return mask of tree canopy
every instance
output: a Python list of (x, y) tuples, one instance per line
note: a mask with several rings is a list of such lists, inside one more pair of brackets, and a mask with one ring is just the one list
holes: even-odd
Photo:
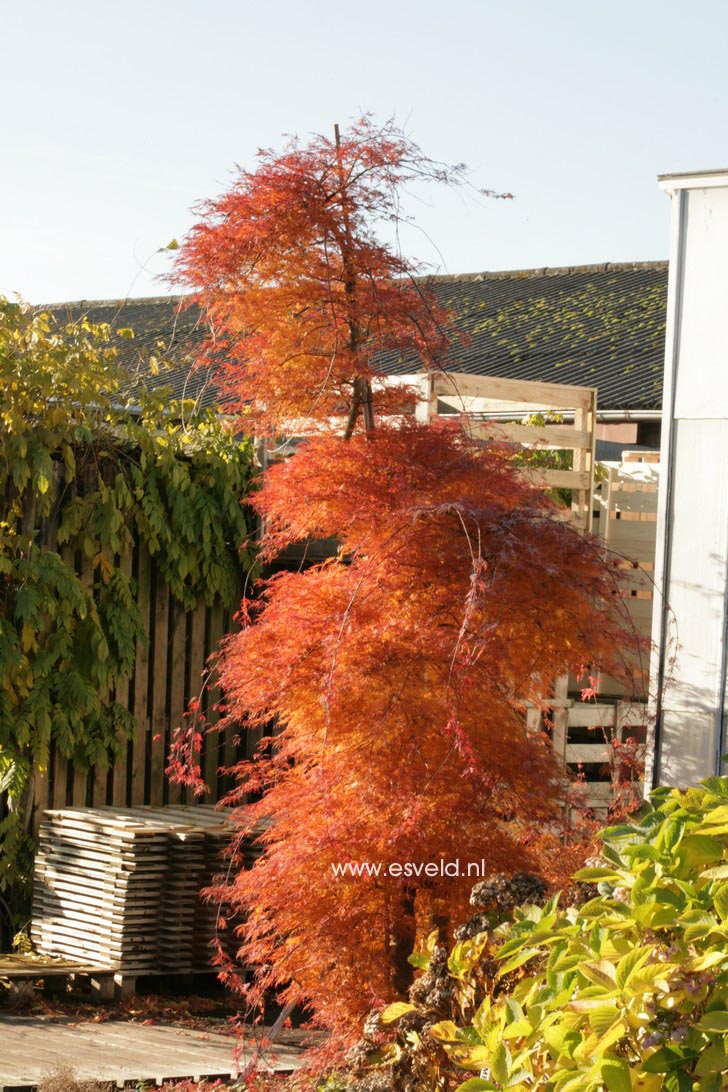
[[(346, 1036), (371, 1004), (405, 996), (417, 934), (446, 924), (468, 899), (469, 879), (422, 872), (425, 863), (486, 860), (489, 867), (528, 866), (545, 847), (554, 854), (563, 778), (543, 737), (525, 731), (526, 702), (548, 708), (555, 676), (593, 664), (620, 675), (627, 636), (612, 568), (596, 543), (555, 518), (552, 501), (526, 483), (511, 446), (472, 442), (458, 428), (417, 424), (398, 387), (376, 386), (383, 351), (415, 355), (421, 366), (435, 368), (447, 360), (448, 319), (412, 274), (418, 267), (380, 239), (377, 230), (399, 218), (402, 189), (414, 176), (459, 183), (464, 171), (436, 166), (393, 124), (378, 128), (366, 118), (342, 136), (290, 143), (283, 153), (262, 152), (257, 170), (240, 172), (227, 194), (201, 206), (202, 218), (182, 246), (178, 276), (207, 311), (212, 331), (201, 361), (221, 375), (229, 405), (261, 432), (323, 433), (304, 442), (293, 459), (266, 472), (254, 502), (263, 526), (262, 555), (271, 561), (289, 544), (318, 537), (338, 540), (339, 554), (322, 565), (270, 577), (242, 607), (249, 624), (225, 642), (220, 665), (228, 719), (242, 727), (275, 727), (252, 762), (239, 766), (238, 823), (244, 832), (259, 818), (270, 820), (263, 854), (252, 869), (239, 871), (222, 895), (243, 914), (241, 960), (258, 968), (253, 992), (276, 986)], [(376, 871), (337, 877), (333, 868), (346, 863), (379, 865)], [(344, 421), (343, 438), (335, 437), (333, 417)], [(421, 871), (397, 871), (407, 861)]]

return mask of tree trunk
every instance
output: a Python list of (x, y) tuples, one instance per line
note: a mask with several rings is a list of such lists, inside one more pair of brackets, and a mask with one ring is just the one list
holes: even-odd
[(408, 958), (413, 952), (416, 938), (415, 903), (415, 890), (411, 888), (403, 888), (399, 900), (395, 902), (393, 919), (390, 929), (390, 978), (392, 986), (400, 996), (405, 997), (413, 981), (414, 969)]

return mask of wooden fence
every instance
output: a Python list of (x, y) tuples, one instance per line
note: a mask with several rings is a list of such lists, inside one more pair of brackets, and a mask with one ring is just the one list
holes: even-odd
[[(627, 605), (636, 632), (649, 643), (651, 632), (659, 475), (659, 452), (624, 452), (622, 462), (600, 462), (600, 475), (595, 487), (594, 531), (603, 538), (611, 550), (622, 558), (621, 573)], [(605, 675), (597, 681), (600, 695), (619, 697), (622, 692), (619, 684)], [(647, 676), (645, 672), (643, 692), (632, 696), (647, 700)]]
[[(459, 412), (464, 427), (473, 437), (503, 439), (537, 452), (571, 452), (571, 469), (525, 468), (523, 472), (544, 488), (571, 490), (572, 497), (571, 519), (579, 529), (601, 535), (612, 550), (623, 556), (624, 591), (635, 628), (645, 639), (650, 637), (658, 478), (657, 453), (625, 453), (624, 462), (600, 464), (598, 480), (594, 482), (596, 393), (593, 389), (450, 373), (419, 378), (422, 393), (417, 415), (423, 420)], [(549, 731), (556, 756), (579, 779), (582, 798), (597, 814), (607, 810), (630, 761), (643, 755), (649, 729), (645, 690), (627, 696), (615, 679), (599, 676), (597, 701), (581, 702), (577, 681), (565, 677), (556, 681), (553, 706), (545, 718), (534, 708), (528, 714), (529, 728)], [(547, 422), (540, 427), (518, 419), (542, 413)], [(548, 424), (548, 417), (564, 415), (564, 424)]]
[[(207, 660), (217, 649), (222, 636), (234, 630), (233, 612), (219, 603), (209, 607), (201, 600), (193, 610), (185, 611), (170, 593), (147, 550), (139, 545), (121, 560), (137, 581), (137, 601), (149, 641), (138, 641), (133, 673), (111, 697), (125, 706), (135, 716), (137, 724), (133, 738), (122, 745), (121, 755), (108, 767), (76, 768), (52, 747), (48, 769), (35, 773), (32, 791), (32, 829), (37, 830), (43, 809), (77, 806), (201, 803), (217, 802), (233, 786), (230, 778), (219, 771), (251, 753), (259, 737), (247, 731), (240, 740), (232, 730), (205, 736), (201, 758), (202, 775), (210, 791), (197, 799), (190, 792), (171, 783), (165, 775), (174, 729), (180, 724), (189, 700), (200, 695)], [(202, 709), (209, 724), (216, 725), (219, 715), (215, 707), (220, 695), (213, 678), (201, 695)]]
[[(580, 702), (566, 680), (559, 680), (555, 701), (548, 728), (552, 735), (554, 749), (567, 767), (581, 779), (583, 796), (596, 813), (605, 811), (612, 802), (625, 765), (634, 759), (644, 758), (649, 732), (647, 696), (648, 672), (638, 670), (635, 663), (635, 680), (643, 686), (627, 696), (621, 684), (604, 673), (597, 678), (598, 698), (593, 702)], [(625, 452), (620, 462), (600, 462), (594, 492), (593, 532), (604, 538), (609, 548), (622, 557), (621, 574), (625, 598), (635, 631), (648, 643), (651, 635), (659, 465), (659, 452)], [(540, 720), (534, 710), (532, 721)]]
[[(179, 725), (190, 698), (199, 695), (205, 664), (223, 636), (234, 628), (233, 611), (201, 603), (186, 613), (170, 594), (148, 553), (138, 546), (123, 562), (136, 578), (138, 601), (150, 642), (139, 642), (133, 675), (114, 696), (132, 712), (138, 724), (133, 738), (124, 745), (121, 756), (108, 768), (76, 769), (52, 748), (48, 769), (34, 776), (31, 823), (36, 830), (43, 809), (73, 806), (204, 803), (217, 802), (233, 785), (221, 770), (253, 752), (260, 736), (246, 731), (240, 739), (233, 731), (205, 736), (201, 758), (202, 774), (211, 791), (197, 799), (165, 778), (172, 732)], [(523, 472), (548, 489), (570, 489), (573, 500), (569, 516), (581, 530), (595, 529), (616, 550), (629, 556), (630, 608), (638, 625), (650, 627), (651, 593), (647, 590), (654, 556), (654, 513), (656, 509), (656, 470), (644, 464), (607, 464), (607, 473), (596, 487), (596, 509), (593, 500), (596, 393), (593, 389), (450, 373), (402, 378), (420, 384), (421, 399), (416, 412), (422, 421), (459, 412), (469, 433), (477, 438), (500, 438), (538, 452), (571, 451), (571, 469), (525, 468)], [(646, 720), (645, 706), (626, 701), (608, 679), (600, 680), (599, 703), (580, 703), (565, 678), (558, 681), (549, 727), (556, 752), (567, 766), (586, 776), (585, 793), (595, 809), (607, 808), (612, 792), (611, 740), (644, 739)], [(202, 692), (202, 707), (209, 724), (216, 724), (219, 692), (214, 685)], [(536, 412), (569, 418), (562, 424), (526, 425), (520, 419)], [(529, 718), (533, 728), (541, 719), (533, 709)]]

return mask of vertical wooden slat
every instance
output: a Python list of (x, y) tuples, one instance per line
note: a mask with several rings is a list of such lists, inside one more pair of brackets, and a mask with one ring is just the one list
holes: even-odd
[(536, 734), (542, 731), (543, 726), (541, 710), (533, 706), (529, 706), (526, 711), (526, 729), (529, 734)]
[(91, 792), (92, 800), (92, 806), (96, 807), (106, 805), (108, 778), (108, 767), (98, 763), (93, 767), (92, 774), (92, 788)]
[(151, 707), (150, 774), (149, 804), (160, 805), (164, 802), (165, 737), (167, 726), (166, 705), (167, 691), (167, 672), (169, 648), (169, 589), (160, 576), (157, 581), (154, 608), (154, 639)]
[(561, 762), (565, 764), (568, 722), (568, 676), (561, 676), (555, 681), (554, 690), (555, 701), (552, 716), (553, 729), (552, 742), (554, 753)]
[[(227, 768), (231, 768), (237, 764), (240, 739), (239, 731), (234, 726), (229, 724), (226, 729), (224, 739), (223, 765)], [(239, 624), (233, 621), (233, 611), (227, 610), (224, 616), (224, 633), (229, 634), (239, 631)], [(231, 790), (234, 786), (234, 779), (229, 775), (224, 778), (224, 787), (226, 792)]]
[[(224, 765), (224, 739), (216, 734), (206, 736), (208, 744), (204, 777), (213, 792), (217, 794), (222, 787), (220, 783), (221, 779), (218, 773), (219, 768)], [(217, 601), (209, 611), (208, 642), (208, 658), (216, 652), (224, 632), (224, 607)], [(207, 719), (210, 726), (216, 725), (219, 720), (219, 713), (216, 707), (221, 697), (220, 689), (213, 674), (207, 697)]]
[[(137, 725), (133, 741), (131, 800), (132, 805), (144, 803), (147, 741), (149, 728), (148, 691), (149, 663), (150, 649), (148, 643), (140, 640), (137, 647), (134, 677), (133, 712), (137, 721)], [(137, 601), (145, 632), (149, 635), (150, 629), (151, 559), (145, 548), (139, 548), (137, 583)]]
[(52, 789), (50, 799), (50, 806), (53, 808), (62, 808), (66, 806), (67, 802), (66, 792), (68, 767), (66, 758), (59, 753), (57, 747), (53, 746), (52, 769)]
[(581, 472), (588, 472), (590, 476), (589, 487), (574, 491), (577, 497), (576, 506), (572, 503), (572, 508), (576, 507), (578, 524), (582, 530), (588, 532), (592, 530), (593, 514), (593, 503), (592, 499), (594, 484), (596, 404), (596, 392), (592, 390), (589, 408), (576, 408), (574, 416), (574, 426), (575, 430), (586, 432), (591, 436), (591, 445), (589, 449), (575, 449), (573, 453), (573, 470)]
[[(89, 768), (79, 763), (74, 763), (72, 794), (72, 806), (77, 807), (86, 806), (88, 793), (90, 772)], [(80, 576), (81, 585), (88, 591), (92, 588), (94, 577), (93, 563), (91, 559), (83, 556), (81, 563)], [(103, 693), (99, 699), (104, 700)]]
[[(200, 600), (192, 612), (190, 623), (190, 638), (189, 671), (187, 690), (190, 699), (200, 699), (203, 682), (203, 675), (206, 651), (205, 642), (207, 609), (204, 601)], [(212, 789), (214, 783), (212, 779), (208, 777), (208, 755), (212, 741), (210, 738), (204, 738), (200, 762), (203, 778), (208, 786)], [(215, 794), (209, 792), (196, 799), (200, 802), (209, 802), (215, 798)]]
[(49, 765), (41, 769), (36, 768), (33, 775), (34, 780), (33, 791), (33, 806), (30, 818), (30, 829), (34, 836), (37, 835), (39, 825), (44, 811), (51, 806), (50, 793), (50, 786)]
[[(176, 729), (181, 725), (185, 707), (185, 670), (187, 627), (187, 615), (179, 604), (170, 603), (171, 620), (170, 633), (170, 653), (171, 661), (169, 675), (169, 744)], [(179, 803), (182, 798), (182, 792), (180, 786), (168, 780), (167, 788), (169, 804)], [(165, 767), (168, 763), (169, 752), (168, 747), (165, 756)]]
[[(115, 757), (112, 774), (112, 803), (123, 807), (127, 800), (127, 772), (128, 756), (130, 745), (129, 741), (124, 740), (121, 749)], [(128, 709), (133, 712), (133, 695), (131, 691), (131, 680), (127, 679), (117, 683), (115, 690), (115, 700)], [(120, 554), (118, 564), (121, 571), (127, 578), (131, 578), (133, 557), (131, 546)]]

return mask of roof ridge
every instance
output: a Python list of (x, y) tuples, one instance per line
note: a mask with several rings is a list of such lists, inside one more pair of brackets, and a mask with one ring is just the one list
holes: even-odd
[(67, 301), (47, 302), (33, 307), (33, 310), (40, 311), (45, 309), (95, 307), (101, 307), (105, 306), (121, 308), (131, 304), (157, 305), (173, 303), (180, 303), (191, 298), (191, 294), (171, 294), (166, 296), (151, 297), (147, 296), (104, 299), (84, 299)]
[[(653, 261), (609, 262), (558, 267), (544, 267), (474, 272), (458, 274), (427, 274), (413, 278), (417, 281), (442, 283), (475, 282), (490, 280), (531, 279), (543, 277), (615, 272), (666, 271), (668, 264), (667, 259)], [(84, 299), (68, 301), (49, 302), (36, 306), (34, 310), (69, 308), (123, 307), (137, 303), (150, 306), (168, 304), (180, 304), (191, 298), (191, 294), (172, 294), (167, 296), (149, 297), (145, 296), (108, 299)]]
[(634, 262), (609, 262), (559, 267), (540, 267), (536, 268), (478, 272), (462, 274), (429, 274), (415, 279), (428, 282), (475, 282), (487, 280), (530, 279), (541, 277), (595, 273), (641, 271), (650, 270), (663, 271), (667, 269), (668, 260), (661, 260)]

